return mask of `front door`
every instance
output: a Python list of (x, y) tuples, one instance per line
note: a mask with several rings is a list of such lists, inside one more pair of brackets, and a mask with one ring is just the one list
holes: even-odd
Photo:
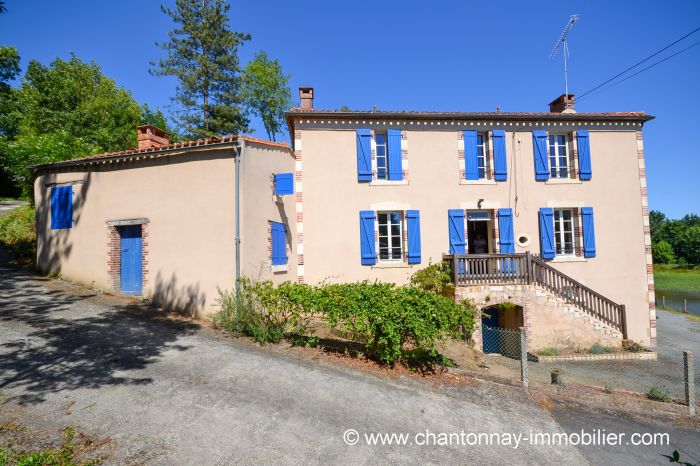
[(119, 227), (121, 250), (120, 288), (122, 293), (127, 294), (140, 295), (142, 292), (142, 238), (141, 225), (128, 225)]

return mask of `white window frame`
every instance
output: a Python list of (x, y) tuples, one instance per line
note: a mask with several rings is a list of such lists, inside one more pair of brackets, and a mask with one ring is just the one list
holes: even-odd
[[(574, 256), (576, 253), (576, 238), (575, 234), (576, 224), (576, 211), (572, 208), (555, 208), (553, 213), (554, 223), (555, 250), (556, 256)], [(566, 248), (567, 243), (565, 239), (567, 231), (567, 227), (570, 227), (571, 241), (570, 240), (571, 251), (567, 253)], [(564, 218), (565, 211), (569, 213), (570, 217), (568, 220)]]
[[(477, 162), (478, 178), (481, 180), (487, 179), (489, 170), (488, 149), (487, 147), (489, 138), (488, 137), (488, 133), (484, 132), (479, 132), (481, 133), (477, 133)], [(479, 144), (479, 137), (481, 137), (482, 144)]]
[[(377, 246), (378, 254), (378, 258), (380, 262), (388, 262), (395, 263), (404, 261), (404, 212), (400, 211), (377, 211), (377, 224), (378, 242)], [(396, 247), (392, 246), (392, 240), (398, 236), (391, 233), (391, 227), (394, 223), (390, 222), (391, 214), (398, 214), (399, 218), (398, 227), (399, 225), (399, 246), (398, 257), (393, 257)], [(382, 258), (381, 238), (387, 237), (388, 252), (388, 258)], [(387, 235), (381, 235), (381, 217), (386, 215)]]
[[(550, 133), (548, 139), (548, 152), (547, 154), (549, 162), (550, 177), (556, 179), (567, 179), (571, 177), (572, 170), (567, 135), (566, 133)], [(564, 149), (564, 154), (563, 156), (558, 152), (562, 146)], [(552, 158), (552, 150), (553, 148), (556, 155), (554, 158), (554, 164)], [(566, 169), (566, 173), (563, 177), (561, 173), (561, 169)], [(559, 142), (560, 137), (564, 139), (563, 145)], [(562, 165), (562, 159), (565, 160), (566, 165)], [(554, 143), (552, 143), (552, 139), (554, 139)]]
[[(388, 136), (387, 132), (375, 132), (375, 156), (376, 160), (377, 174), (376, 179), (381, 180), (389, 180), (389, 169), (388, 146)], [(384, 168), (385, 172), (383, 178), (380, 174), (380, 168), (379, 161), (380, 157), (384, 159)], [(384, 140), (384, 144), (379, 144), (378, 139), (379, 136), (383, 136)], [(379, 147), (383, 147), (384, 156), (379, 155)]]

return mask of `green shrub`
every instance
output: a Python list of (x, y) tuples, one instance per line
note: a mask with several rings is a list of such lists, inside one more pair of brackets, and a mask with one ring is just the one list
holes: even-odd
[(410, 285), (421, 290), (445, 295), (454, 293), (454, 285), (452, 280), (450, 264), (446, 262), (440, 262), (435, 264), (429, 263), (428, 266), (416, 272), (410, 277)]
[(551, 347), (545, 347), (536, 352), (540, 356), (555, 356), (559, 355), (559, 352), (557, 348)]
[(590, 347), (589, 352), (592, 354), (599, 354), (612, 353), (613, 351), (611, 347), (597, 343), (595, 343)]
[(671, 402), (673, 398), (672, 397), (668, 389), (662, 386), (658, 385), (653, 385), (648, 391), (646, 395), (648, 399), (656, 401), (667, 402)]
[(244, 335), (249, 336), (259, 343), (275, 343), (280, 341), (287, 335), (303, 335), (307, 330), (308, 325), (312, 317), (313, 299), (313, 289), (307, 285), (289, 282), (285, 282), (276, 287), (269, 281), (254, 282), (244, 277), (241, 281), (241, 295), (238, 299), (234, 291), (219, 290), (218, 304), (221, 310), (214, 315), (213, 322), (216, 327), (238, 335)]
[(447, 297), (410, 286), (397, 287), (393, 284), (381, 283), (364, 282), (327, 285), (317, 289), (317, 306), (329, 326), (359, 337), (365, 344), (366, 351), (380, 362), (390, 365), (401, 359), (405, 350), (421, 350), (434, 357), (437, 353), (436, 343), (450, 337), (459, 338), (464, 331), (471, 332), (474, 325), (474, 310), (470, 303), (456, 303)]
[(35, 210), (29, 206), (22, 206), (11, 211), (0, 217), (0, 243), (4, 246), (13, 262), (21, 264), (29, 264), (35, 261), (36, 255), (36, 241)]

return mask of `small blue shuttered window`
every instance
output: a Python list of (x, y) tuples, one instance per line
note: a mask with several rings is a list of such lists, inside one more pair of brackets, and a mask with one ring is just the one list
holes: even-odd
[(580, 130), (576, 132), (578, 154), (579, 170), (579, 179), (586, 181), (592, 179), (592, 173), (590, 149), (589, 134), (588, 130)]
[(507, 181), (507, 164), (506, 153), (505, 130), (493, 130), (492, 134), (494, 155), (494, 177), (495, 181)]
[(449, 248), (450, 254), (465, 254), (465, 244), (464, 219), (465, 211), (462, 209), (449, 209), (448, 214)]
[(387, 132), (388, 156), (388, 179), (392, 181), (400, 181), (403, 179), (402, 170), (401, 138), (401, 131), (396, 129), (389, 129)]
[(371, 145), (371, 130), (366, 128), (361, 128), (356, 130), (357, 159), (358, 181), (361, 182), (368, 182), (372, 181)]
[(535, 130), (532, 132), (533, 140), (534, 164), (535, 170), (535, 177), (537, 181), (547, 181), (549, 177), (548, 148), (548, 140), (547, 131), (541, 130)]
[(512, 210), (509, 208), (502, 208), (498, 210), (499, 245), (500, 253), (506, 254), (515, 253), (513, 219)]
[(276, 222), (271, 222), (272, 257), (272, 265), (285, 265), (288, 261), (287, 252), (286, 229), (283, 223)]
[(56, 186), (51, 188), (51, 229), (65, 229), (72, 228), (73, 224), (72, 216), (73, 212), (73, 201), (72, 203), (73, 194), (72, 185), (67, 186)]
[(294, 194), (294, 178), (292, 173), (282, 173), (278, 174), (275, 174), (275, 195), (287, 195)]
[(553, 259), (555, 256), (554, 219), (553, 208), (541, 208), (539, 212), (540, 245), (542, 259)]
[(420, 225), (420, 215), (418, 210), (407, 210), (405, 215), (407, 223), (408, 247), (407, 259), (409, 264), (417, 264), (421, 262), (421, 248)]
[(466, 130), (463, 137), (464, 143), (465, 169), (465, 180), (478, 180), (479, 176), (478, 143), (477, 132), (473, 130)]
[(583, 247), (584, 257), (591, 258), (596, 256), (596, 250), (594, 226), (593, 209), (590, 207), (584, 207), (581, 209), (583, 236)]

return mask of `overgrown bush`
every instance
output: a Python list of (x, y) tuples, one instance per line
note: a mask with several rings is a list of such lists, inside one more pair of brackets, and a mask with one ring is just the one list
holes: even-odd
[(322, 318), (327, 325), (352, 336), (357, 342), (364, 342), (367, 354), (382, 363), (390, 365), (400, 360), (415, 359), (416, 355), (427, 355), (430, 361), (440, 361), (435, 345), (449, 337), (459, 338), (474, 329), (475, 306), (467, 300), (459, 303), (436, 292), (440, 288), (432, 287), (430, 291), (413, 286), (397, 286), (393, 284), (365, 282), (338, 284), (325, 284), (314, 286), (285, 282), (276, 287), (269, 281), (253, 282), (244, 278), (239, 299), (234, 292), (220, 291), (219, 304), (221, 309), (214, 317), (214, 325), (235, 334), (250, 336), (259, 342), (277, 342), (286, 337), (295, 345), (315, 346), (319, 340), (307, 336), (308, 325), (314, 316)]
[(436, 344), (450, 337), (459, 338), (464, 330), (471, 332), (474, 325), (474, 309), (464, 304), (456, 303), (447, 297), (410, 286), (397, 287), (393, 284), (381, 283), (364, 282), (327, 285), (317, 289), (317, 307), (329, 326), (357, 336), (357, 340), (366, 341), (365, 347), (369, 355), (386, 364), (391, 365), (402, 358), (406, 351), (420, 350), (431, 356), (437, 356)]
[(410, 284), (414, 287), (426, 291), (444, 295), (450, 295), (454, 293), (454, 285), (452, 281), (451, 270), (450, 264), (446, 262), (440, 262), (434, 264), (430, 263), (427, 267), (419, 270), (412, 275), (410, 279)]
[(536, 352), (540, 356), (558, 356), (559, 352), (557, 348), (551, 347), (547, 347), (541, 349)]
[(289, 282), (285, 282), (276, 288), (271, 281), (252, 281), (243, 277), (241, 281), (241, 294), (238, 298), (234, 292), (221, 290), (218, 302), (220, 310), (214, 317), (213, 321), (215, 326), (235, 334), (250, 336), (259, 343), (278, 342), (287, 335), (304, 335), (313, 314), (313, 303), (314, 293), (312, 288), (307, 285)]
[(35, 210), (29, 206), (23, 206), (13, 210), (6, 214), (0, 217), (0, 242), (7, 251), (12, 261), (21, 264), (30, 264), (35, 260), (36, 254), (36, 243)]

